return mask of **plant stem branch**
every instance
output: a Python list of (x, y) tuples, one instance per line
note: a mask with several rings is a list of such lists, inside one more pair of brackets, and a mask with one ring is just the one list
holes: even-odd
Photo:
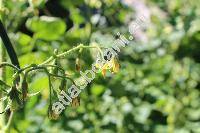
[[(0, 85), (5, 86), (3, 87), (11, 88), (11, 86), (7, 84), (7, 83), (2, 80), (0, 80)], [(3, 89), (1, 90), (6, 90), (4, 88), (0, 88), (0, 90)]]
[(6, 66), (8, 66), (14, 68), (16, 70), (20, 70), (20, 69), (12, 64), (6, 62), (2, 62), (0, 65), (0, 68)]
[(56, 58), (62, 58), (74, 52), (75, 51), (76, 51), (82, 48), (87, 49), (93, 48), (97, 48), (102, 55), (102, 50), (101, 52), (100, 47), (96, 46), (85, 46), (82, 44), (79, 45), (63, 53), (56, 55), (52, 56), (48, 59), (39, 65), (49, 64), (48, 63), (52, 61)]

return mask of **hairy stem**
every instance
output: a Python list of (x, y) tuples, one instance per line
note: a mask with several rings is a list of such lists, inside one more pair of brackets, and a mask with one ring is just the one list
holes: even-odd
[(56, 55), (52, 56), (48, 59), (39, 65), (49, 64), (48, 63), (52, 61), (56, 58), (61, 58), (65, 57), (70, 54), (80, 49), (84, 49), (97, 48), (101, 54), (102, 52), (98, 46), (85, 46), (82, 44), (79, 45), (63, 53)]

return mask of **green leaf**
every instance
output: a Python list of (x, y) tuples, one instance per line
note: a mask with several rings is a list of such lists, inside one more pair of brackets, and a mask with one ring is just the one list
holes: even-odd
[(22, 67), (30, 64), (39, 64), (46, 59), (46, 55), (44, 53), (40, 52), (35, 52), (37, 53), (29, 53), (22, 56), (20, 56), (19, 60), (21, 63), (21, 65)]
[(93, 85), (91, 89), (91, 93), (97, 96), (98, 96), (104, 92), (105, 91), (105, 87), (102, 85)]
[(44, 91), (48, 91), (48, 86), (47, 88), (48, 84), (48, 79), (46, 75), (44, 74), (38, 74), (37, 77), (35, 77), (30, 85), (30, 93), (34, 93), (40, 91), (40, 92)]
[(29, 18), (26, 24), (27, 28), (34, 32), (35, 33), (34, 36), (35, 38), (42, 39), (49, 41), (55, 40), (59, 39), (61, 35), (63, 35), (66, 29), (66, 27), (65, 22), (58, 18), (53, 17), (41, 16), (42, 17), (37, 18), (39, 17), (34, 17), (30, 19)]
[(31, 37), (23, 33), (19, 33), (18, 36), (18, 40), (17, 41), (20, 45), (24, 46), (29, 44), (31, 41)]
[(71, 13), (71, 17), (74, 23), (79, 24), (83, 23), (84, 21), (84, 17), (80, 15), (81, 13), (81, 11), (77, 9), (73, 8), (70, 9), (70, 10), (72, 14)]

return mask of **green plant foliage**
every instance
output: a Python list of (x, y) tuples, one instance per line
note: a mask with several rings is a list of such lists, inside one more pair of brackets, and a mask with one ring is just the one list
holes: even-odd
[(42, 16), (40, 18), (36, 17), (34, 17), (28, 20), (27, 21), (26, 25), (28, 29), (34, 32), (34, 37), (38, 39), (43, 39), (47, 41), (57, 40), (65, 31), (66, 30), (66, 26), (64, 22), (60, 19), (52, 17)]
[[(21, 90), (19, 89), (14, 96), (12, 87), (14, 70), (6, 66), (6, 81), (0, 80), (0, 93), (7, 97), (0, 97), (4, 104), (7, 113), (1, 114), (6, 116), (6, 122), (8, 121), (9, 111), (5, 106), (11, 104), (15, 113), (8, 131), (12, 133), (39, 132), (49, 133), (53, 132), (70, 133), (130, 133), (200, 133), (200, 127), (200, 37), (200, 0), (144, 0), (144, 2), (133, 0), (27, 0), (4, 0), (3, 7), (0, 11), (9, 36), (16, 50), (22, 70), (31, 64), (35, 64), (26, 69), (19, 74), (22, 79), (27, 70), (39, 68), (41, 63), (47, 65), (54, 65), (57, 67), (43, 66), (47, 71), (44, 69), (30, 72), (27, 76), (26, 80), (28, 84), (27, 98), (23, 104)], [(92, 63), (96, 61), (96, 56), (99, 51), (113, 46), (119, 32), (127, 38), (130, 36), (128, 26), (140, 13), (149, 14), (148, 23), (139, 34), (134, 35), (134, 40), (127, 46), (121, 49), (118, 58), (120, 66), (120, 70), (115, 74), (106, 69), (105, 77), (100, 73), (96, 74), (94, 80), (79, 94), (80, 102), (80, 107), (65, 106), (67, 107), (58, 117), (50, 109), (50, 96), (52, 104), (58, 100), (58, 95), (61, 89), (65, 91), (73, 84), (73, 81), (81, 77), (79, 72), (92, 69)], [(53, 58), (69, 50), (73, 51), (60, 58)], [(20, 89), (22, 80), (17, 87)], [(51, 58), (50, 62), (43, 62)], [(58, 49), (58, 54), (53, 50)], [(130, 3), (125, 5), (125, 1)], [(94, 44), (98, 46), (93, 48)], [(78, 64), (76, 59), (79, 59)]]

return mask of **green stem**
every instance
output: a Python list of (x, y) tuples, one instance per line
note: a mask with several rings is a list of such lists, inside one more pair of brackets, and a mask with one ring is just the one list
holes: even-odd
[(8, 66), (15, 69), (16, 70), (20, 70), (20, 69), (12, 64), (6, 62), (2, 62), (0, 65), (0, 68), (6, 66)]
[[(1, 42), (0, 47), (0, 62), (6, 61), (5, 60), (5, 53), (4, 49), (2, 45), (2, 41), (0, 39), (0, 44)], [(0, 132), (2, 128), (3, 130), (3, 128), (5, 124), (5, 118), (4, 114), (0, 114)], [(0, 68), (0, 79), (5, 80), (5, 74), (4, 76), (5, 72), (4, 68)], [(3, 101), (4, 100), (0, 101), (0, 112), (3, 112), (4, 110), (3, 111), (4, 107), (4, 102)], [(4, 1), (0, 0), (0, 9), (4, 8), (3, 7), (3, 2)], [(3, 93), (0, 92), (0, 98), (4, 97), (3, 96)], [(3, 13), (0, 14), (0, 19), (2, 19), (3, 15)]]
[[(1, 44), (0, 47), (0, 62), (6, 61), (5, 60), (4, 56), (5, 54), (4, 50)], [(5, 123), (5, 118), (4, 114), (0, 114), (0, 130), (4, 127)], [(4, 82), (5, 80), (5, 68), (0, 68), (0, 80), (1, 78)], [(4, 108), (4, 102), (2, 101), (0, 101), (0, 112), (1, 112), (5, 111), (3, 110)], [(0, 98), (4, 97), (3, 96), (3, 94), (1, 91), (0, 93)], [(4, 90), (5, 90), (4, 86), (1, 86), (3, 91)]]
[(58, 75), (53, 74), (49, 73), (49, 75), (55, 77), (64, 79), (68, 79), (75, 85), (76, 85), (75, 81), (71, 78), (69, 77)]
[[(7, 83), (2, 80), (0, 80), (0, 85), (5, 87), (10, 88), (11, 86), (7, 84)], [(0, 89), (5, 90), (3, 87), (1, 88)]]
[(59, 69), (61, 73), (65, 74), (65, 70), (61, 67), (56, 65), (45, 65), (47, 64), (40, 66), (42, 67), (51, 67), (58, 68)]
[(101, 47), (95, 46), (85, 46), (82, 44), (79, 45), (63, 53), (56, 55), (52, 56), (48, 59), (39, 65), (49, 64), (48, 63), (52, 61), (56, 58), (62, 58), (78, 50), (82, 48), (83, 49), (97, 48), (102, 55), (102, 52), (100, 48)]

